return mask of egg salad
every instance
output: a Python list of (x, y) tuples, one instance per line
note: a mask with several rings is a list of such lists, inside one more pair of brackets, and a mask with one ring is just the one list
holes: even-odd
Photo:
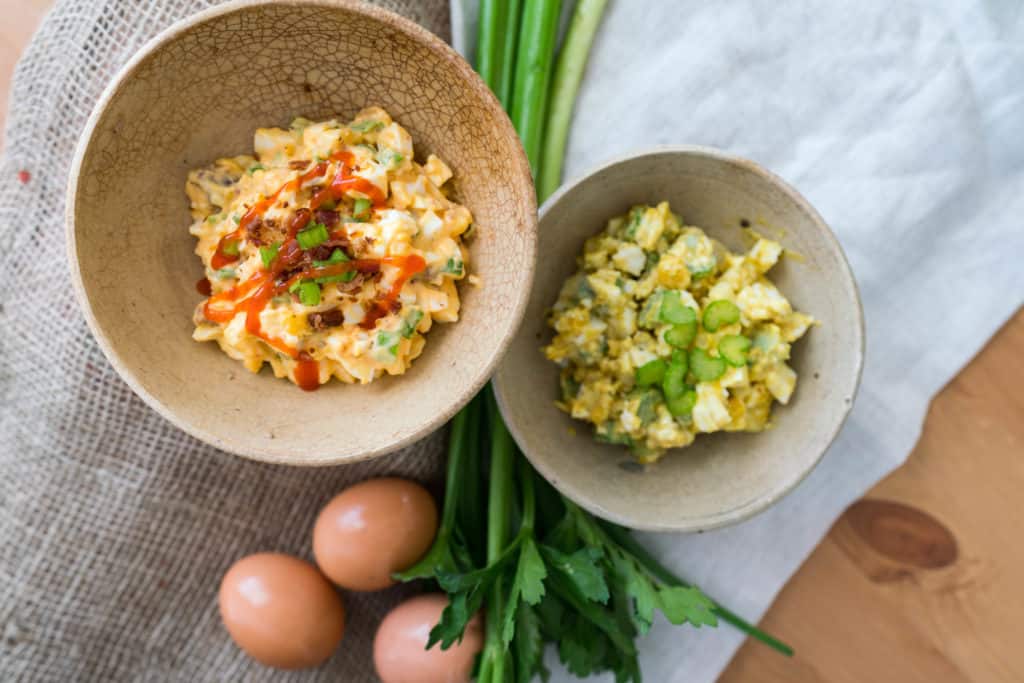
[(189, 173), (186, 185), (193, 221), (190, 231), (197, 239), (196, 254), (203, 260), (206, 276), (197, 286), (207, 298), (196, 308), (194, 340), (217, 342), (223, 351), (255, 373), (267, 362), (275, 374), (311, 391), (334, 377), (346, 383), (367, 383), (385, 374), (402, 375), (422, 352), (432, 322), (456, 322), (460, 304), (456, 283), (466, 275), (468, 253), (462, 241), (472, 224), (471, 211), (449, 199), (443, 187), (453, 174), (442, 160), (431, 154), (423, 164), (415, 162), (412, 136), (380, 108), (363, 109), (352, 122), (295, 120), (288, 129), (268, 128), (255, 131), (254, 156), (227, 157)]
[(760, 432), (769, 426), (773, 400), (786, 405), (794, 392), (797, 376), (788, 363), (791, 344), (803, 336), (815, 320), (809, 315), (796, 311), (766, 275), (782, 254), (781, 244), (759, 236), (746, 254), (735, 254), (697, 227), (685, 225), (664, 201), (656, 206), (634, 206), (627, 215), (611, 219), (603, 232), (587, 240), (575, 274), (566, 281), (548, 320), (556, 335), (543, 352), (561, 367), (561, 400), (556, 404), (574, 418), (593, 423), (597, 440), (627, 446), (638, 460), (647, 464), (660, 458), (667, 449), (689, 446), (698, 434), (725, 431)]

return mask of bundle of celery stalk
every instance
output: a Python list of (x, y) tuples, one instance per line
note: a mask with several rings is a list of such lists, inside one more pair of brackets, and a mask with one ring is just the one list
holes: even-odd
[[(442, 521), (433, 547), (419, 563), (399, 576), (402, 580), (434, 579), (451, 601), (431, 634), (429, 647), (439, 642), (442, 649), (461, 639), (467, 623), (482, 607), (485, 611), (485, 642), (475, 678), (481, 683), (527, 682), (537, 675), (548, 678), (541, 658), (546, 643), (554, 644), (565, 667), (579, 677), (610, 670), (618, 681), (641, 681), (635, 639), (649, 630), (656, 609), (672, 623), (714, 627), (722, 619), (788, 656), (793, 650), (715, 603), (698, 589), (677, 579), (638, 544), (628, 530), (595, 518), (558, 493), (536, 473), (516, 447), (487, 388), (452, 420)], [(481, 0), (476, 68), (510, 114), (533, 168), (541, 201), (558, 187), (573, 105), (591, 45), (608, 0), (578, 0), (556, 62), (554, 61), (562, 0)]]

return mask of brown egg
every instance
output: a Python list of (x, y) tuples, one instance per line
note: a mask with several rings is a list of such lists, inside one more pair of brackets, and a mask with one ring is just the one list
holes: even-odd
[(428, 594), (412, 598), (394, 608), (383, 620), (376, 633), (374, 643), (374, 662), (377, 673), (384, 683), (464, 683), (470, 681), (475, 658), (483, 644), (483, 629), (479, 616), (473, 618), (467, 626), (462, 641), (443, 651), (438, 643), (429, 650), (425, 649), (431, 629), (437, 624), (443, 610), (448, 604), (447, 596), (440, 594)]
[(418, 483), (398, 478), (379, 478), (365, 481), (348, 488), (329, 502), (321, 512), (315, 524), (313, 535), (313, 550), (316, 561), (323, 573), (338, 585), (351, 590), (370, 591), (386, 588), (394, 583), (391, 574), (408, 568), (421, 558), (430, 547), (437, 530), (437, 508), (431, 495)]
[(309, 563), (288, 555), (277, 553), (260, 553), (245, 557), (235, 563), (223, 577), (219, 593), (219, 606), (222, 620), (233, 640), (249, 655), (266, 665), (284, 669), (293, 669), (317, 666), (328, 658), (336, 648), (344, 633), (345, 611), (341, 600), (334, 587)]

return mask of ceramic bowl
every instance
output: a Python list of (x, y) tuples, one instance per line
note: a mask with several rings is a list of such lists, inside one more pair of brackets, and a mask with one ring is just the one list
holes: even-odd
[[(466, 62), (438, 38), (397, 15), (359, 3), (336, 0), (277, 0), (225, 4), (180, 23), (155, 38), (122, 70), (102, 96), (84, 132), (71, 173), (67, 207), (68, 242), (75, 286), (92, 331), (116, 370), (146, 402), (183, 430), (220, 448), (252, 459), (297, 465), (337, 464), (380, 455), (409, 443), (441, 425), (480, 389), (492, 372), (521, 320), (532, 278), (536, 245), (536, 204), (528, 164), (513, 127), (496, 100)], [(482, 286), (461, 285), (462, 320), (432, 328), (424, 352), (407, 374), (359, 386), (331, 382), (310, 394), (268, 373), (252, 374), (213, 345), (192, 341), (192, 311), (201, 299), (194, 284), (204, 273), (189, 231), (190, 215), (184, 188), (187, 171), (222, 157), (251, 152), (256, 127), (286, 125), (296, 116), (350, 118), (370, 104), (382, 106), (412, 134), (419, 161), (434, 152), (454, 169), (453, 197), (473, 211), (476, 229), (470, 244), (471, 271), (480, 274)]]
[[(524, 322), (497, 373), (495, 383), (501, 410), (515, 439), (537, 470), (564, 494), (597, 515), (631, 527), (652, 530), (699, 531), (734, 523), (765, 509), (797, 485), (818, 462), (844, 422), (854, 399), (862, 367), (864, 332), (857, 287), (839, 243), (817, 213), (793, 188), (755, 163), (704, 147), (679, 147), (662, 149), (615, 161), (562, 188), (542, 206), (537, 275)], [(622, 447), (594, 442), (591, 425), (573, 420), (555, 406), (559, 369), (540, 352), (553, 336), (545, 321), (564, 281), (573, 273), (585, 239), (603, 230), (608, 219), (626, 212), (632, 204), (668, 201), (687, 224), (697, 225), (735, 251), (747, 248), (744, 225), (776, 239), (803, 258), (783, 258), (769, 275), (797, 309), (813, 314), (821, 323), (795, 344), (791, 363), (800, 378), (789, 406), (774, 405), (773, 428), (761, 434), (703, 434), (687, 449), (671, 451), (653, 466), (639, 466)]]

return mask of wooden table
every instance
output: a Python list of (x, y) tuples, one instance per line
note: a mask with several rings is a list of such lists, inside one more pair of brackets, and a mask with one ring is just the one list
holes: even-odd
[[(920, 441), (906, 464), (850, 507), (783, 591), (761, 625), (791, 643), (798, 654), (788, 660), (755, 643), (745, 644), (721, 679), (727, 683), (820, 681), (858, 683), (866, 681), (911, 683), (1024, 681), (1024, 628), (1017, 623), (1024, 614), (1024, 550), (1021, 508), (1024, 483), (1024, 317), (1023, 309), (933, 401)], [(8, 0), (7, 20), (0, 25), (0, 118), (6, 110), (7, 89), (14, 62), (51, 0)]]

